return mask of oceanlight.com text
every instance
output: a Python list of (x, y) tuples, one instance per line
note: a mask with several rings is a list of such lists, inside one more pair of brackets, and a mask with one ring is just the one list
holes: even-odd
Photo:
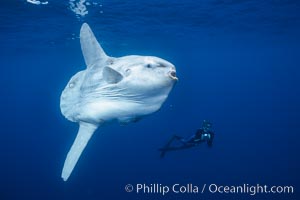
[(231, 194), (229, 193), (236, 194), (248, 194), (254, 196), (252, 195), (261, 194), (283, 194), (281, 193), (288, 194), (293, 194), (294, 192), (294, 187), (292, 186), (274, 186), (262, 185), (258, 184), (254, 185), (244, 184), (236, 186), (229, 186), (223, 185), (211, 184), (209, 185), (208, 186), (208, 191), (211, 193), (220, 193)]

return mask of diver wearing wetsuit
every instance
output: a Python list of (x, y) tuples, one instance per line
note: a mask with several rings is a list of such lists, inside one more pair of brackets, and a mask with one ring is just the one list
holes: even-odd
[(212, 146), (213, 138), (214, 138), (214, 134), (211, 129), (212, 125), (211, 123), (205, 120), (204, 120), (202, 124), (202, 128), (197, 130), (197, 132), (187, 141), (185, 142), (190, 143), (196, 145), (200, 144), (202, 142), (207, 142), (207, 144), (210, 148)]
[[(165, 157), (164, 156), (167, 151), (172, 151), (177, 150), (190, 148), (198, 145), (203, 142), (207, 142), (208, 147), (212, 147), (212, 145), (214, 137), (214, 132), (210, 129), (212, 128), (212, 124), (209, 121), (205, 120), (204, 120), (202, 124), (202, 128), (197, 130), (195, 134), (190, 137), (191, 138), (186, 139), (176, 135), (173, 136), (169, 141), (163, 148), (159, 149), (161, 152), (161, 157)], [(180, 142), (181, 144), (182, 145), (173, 146), (172, 148), (171, 144), (176, 140)]]

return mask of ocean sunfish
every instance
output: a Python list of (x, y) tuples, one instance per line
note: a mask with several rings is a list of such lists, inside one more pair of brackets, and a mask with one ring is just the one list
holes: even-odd
[(101, 47), (87, 23), (83, 23), (80, 32), (80, 40), (82, 52), (86, 63), (86, 69), (75, 74), (68, 83), (61, 95), (60, 102), (61, 113), (70, 121), (79, 123), (79, 128), (78, 133), (74, 142), (66, 157), (61, 175), (64, 181), (67, 181), (89, 140), (98, 127), (109, 121), (117, 120), (121, 123), (125, 123), (134, 122), (144, 116), (152, 113), (160, 109), (177, 80), (175, 66), (167, 61), (157, 57), (132, 55), (117, 58), (108, 56)]

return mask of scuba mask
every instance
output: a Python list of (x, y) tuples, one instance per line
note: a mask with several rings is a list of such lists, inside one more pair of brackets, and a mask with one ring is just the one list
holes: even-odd
[(209, 121), (205, 120), (202, 122), (202, 128), (204, 132), (207, 132), (211, 130), (212, 125)]

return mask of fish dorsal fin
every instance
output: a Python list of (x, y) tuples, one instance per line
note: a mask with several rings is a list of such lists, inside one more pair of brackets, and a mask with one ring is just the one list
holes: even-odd
[(111, 84), (115, 84), (121, 81), (123, 78), (122, 74), (121, 74), (115, 70), (110, 67), (107, 67), (107, 66), (103, 68), (103, 78), (107, 83)]
[(84, 57), (87, 68), (91, 67), (92, 66), (97, 62), (104, 62), (109, 58), (104, 51), (98, 42), (88, 24), (86, 23), (84, 23), (81, 28), (80, 33), (80, 40), (82, 52)]

